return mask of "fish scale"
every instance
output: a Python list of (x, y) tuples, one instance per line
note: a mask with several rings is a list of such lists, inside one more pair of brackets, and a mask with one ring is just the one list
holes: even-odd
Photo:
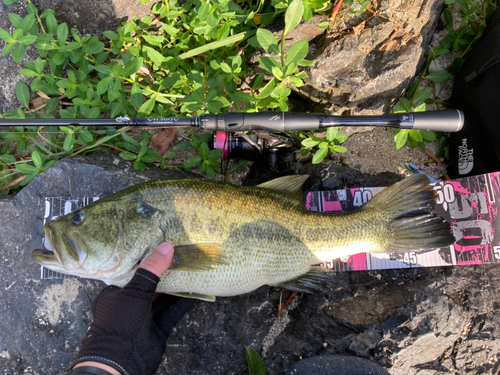
[(336, 258), (363, 252), (389, 252), (432, 249), (453, 244), (454, 238), (449, 223), (431, 213), (434, 202), (434, 193), (425, 176), (416, 175), (387, 188), (358, 210), (344, 214), (328, 214), (308, 211), (297, 197), (307, 176), (286, 176), (252, 188), (239, 187), (205, 180), (187, 179), (150, 181), (124, 190), (47, 224), (44, 228), (54, 250), (53, 254), (34, 252), (33, 257), (36, 261), (53, 270), (102, 280), (107, 283), (122, 286), (130, 279), (142, 260), (163, 240), (174, 244), (175, 253), (172, 265), (162, 277), (156, 291), (212, 301), (217, 296), (231, 296), (249, 292), (267, 284), (308, 292), (317, 289), (328, 275), (325, 270), (313, 265)]

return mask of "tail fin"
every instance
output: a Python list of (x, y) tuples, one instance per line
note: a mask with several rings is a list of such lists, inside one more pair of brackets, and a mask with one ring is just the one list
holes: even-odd
[(452, 245), (455, 241), (450, 224), (440, 217), (431, 212), (435, 204), (435, 193), (426, 176), (422, 174), (418, 174), (403, 180), (385, 189), (362, 208), (368, 211), (379, 211), (390, 227), (388, 231), (391, 235), (388, 239), (388, 245), (384, 252), (401, 252), (415, 250), (426, 250), (435, 249)]

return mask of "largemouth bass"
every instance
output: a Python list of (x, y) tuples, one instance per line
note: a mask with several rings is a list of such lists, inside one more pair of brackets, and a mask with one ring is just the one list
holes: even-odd
[(450, 245), (455, 241), (449, 224), (431, 212), (434, 202), (434, 193), (425, 175), (417, 175), (405, 179), (377, 194), (372, 200), (355, 211), (343, 214), (330, 214), (307, 211), (301, 201), (296, 198), (308, 176), (287, 176), (250, 188), (194, 179), (161, 180), (146, 182), (129, 188), (46, 224), (44, 229), (54, 251), (37, 250), (33, 251), (33, 259), (48, 268), (63, 273), (101, 280), (108, 284), (125, 285), (143, 260), (163, 241), (173, 243), (175, 250), (173, 263), (163, 276), (157, 288), (159, 292), (212, 301), (218, 296), (234, 296), (252, 291), (263, 285), (279, 286), (293, 290), (311, 292), (319, 287), (327, 274), (326, 270), (314, 265), (336, 258), (363, 252), (397, 252), (432, 249)]

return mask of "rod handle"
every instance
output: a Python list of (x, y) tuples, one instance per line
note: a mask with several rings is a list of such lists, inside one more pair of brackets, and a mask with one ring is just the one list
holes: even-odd
[(455, 109), (451, 110), (436, 111), (422, 112), (416, 112), (412, 113), (414, 120), (413, 130), (425, 130), (449, 132), (457, 132), (461, 130), (464, 124), (464, 115), (462, 111)]

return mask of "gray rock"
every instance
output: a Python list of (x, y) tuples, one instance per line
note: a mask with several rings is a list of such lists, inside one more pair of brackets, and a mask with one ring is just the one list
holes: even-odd
[(88, 33), (101, 37), (104, 30), (116, 30), (122, 20), (129, 20), (133, 15), (140, 19), (146, 15), (152, 15), (151, 10), (151, 4), (142, 5), (140, 1), (114, 0), (93, 0), (84, 2), (76, 0), (38, 0), (38, 5), (40, 10), (51, 9), (55, 11), (58, 22), (66, 22), (70, 28), (75, 27), (82, 33)]
[(426, 2), (413, 2), (387, 1), (381, 2), (377, 12), (380, 16), (368, 17), (369, 13), (355, 18), (349, 15), (350, 21), (343, 25), (348, 29), (319, 40), (314, 48), (318, 50), (313, 57), (316, 62), (315, 66), (308, 68), (308, 80), (306, 85), (296, 91), (315, 102), (324, 104), (328, 114), (380, 114), (388, 112), (395, 99), (400, 96), (423, 66), (425, 54), (428, 50), (430, 41), (443, 5), (443, 0), (433, 0)]
[(76, 354), (80, 342), (88, 327), (91, 317), (91, 302), (103, 287), (102, 283), (96, 281), (68, 279), (64, 280), (40, 280), (40, 267), (30, 260), (32, 250), (41, 246), (42, 240), (42, 227), (44, 210), (43, 197), (55, 196), (104, 196), (149, 179), (186, 177), (194, 175), (176, 169), (163, 171), (157, 168), (149, 168), (144, 174), (134, 171), (131, 164), (108, 154), (66, 158), (36, 178), (15, 197), (0, 200), (0, 278), (1, 282), (0, 295), (0, 330), (2, 334), (0, 341), (0, 368), (10, 374), (19, 373), (31, 369), (32, 373), (54, 374), (67, 367)]
[(360, 334), (353, 340), (349, 346), (349, 350), (353, 352), (357, 355), (363, 357), (370, 357), (372, 350), (379, 344), (382, 339), (382, 335), (374, 329), (370, 328)]

